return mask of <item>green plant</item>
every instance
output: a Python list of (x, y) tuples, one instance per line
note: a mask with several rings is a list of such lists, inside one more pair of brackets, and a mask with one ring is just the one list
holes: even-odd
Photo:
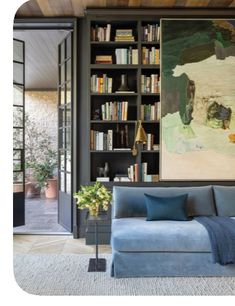
[(48, 149), (48, 151), (45, 157), (45, 161), (40, 163), (34, 162), (33, 162), (29, 164), (32, 169), (33, 167), (34, 172), (33, 175), (35, 179), (37, 182), (38, 187), (47, 187), (47, 180), (53, 178), (54, 178), (54, 172), (57, 164), (56, 159), (56, 152), (52, 150)]
[(97, 182), (93, 185), (85, 186), (81, 186), (81, 190), (76, 193), (73, 194), (73, 196), (76, 201), (77, 205), (79, 209), (89, 209), (90, 215), (95, 216), (97, 216), (99, 212), (101, 209), (105, 211), (107, 211), (109, 206), (109, 204), (112, 198), (112, 196), (111, 192), (107, 190), (105, 186), (104, 186), (99, 182)]

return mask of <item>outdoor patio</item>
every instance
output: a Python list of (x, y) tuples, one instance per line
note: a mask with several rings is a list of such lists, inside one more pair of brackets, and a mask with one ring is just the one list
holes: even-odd
[(57, 233), (65, 233), (67, 232), (62, 226), (58, 224), (57, 219), (58, 216), (57, 207), (58, 204), (57, 199), (48, 199), (40, 197), (36, 198), (30, 199), (25, 199), (25, 226), (14, 227), (14, 233), (40, 232)]

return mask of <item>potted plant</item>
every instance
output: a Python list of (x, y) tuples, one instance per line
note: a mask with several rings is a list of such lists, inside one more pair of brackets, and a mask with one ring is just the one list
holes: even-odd
[(34, 169), (33, 174), (38, 186), (41, 188), (45, 187), (45, 194), (46, 198), (56, 198), (57, 196), (57, 179), (55, 176), (55, 169), (57, 164), (56, 161), (56, 152), (53, 152), (55, 151), (49, 149), (45, 157), (45, 161), (40, 163), (35, 162), (30, 165)]
[(110, 191), (106, 189), (107, 188), (100, 183), (101, 182), (97, 182), (94, 185), (82, 186), (79, 192), (73, 194), (73, 196), (76, 201), (77, 205), (79, 209), (88, 209), (89, 211), (90, 216), (96, 217), (98, 216), (100, 211), (107, 211), (109, 207), (109, 204), (112, 198), (112, 195)]

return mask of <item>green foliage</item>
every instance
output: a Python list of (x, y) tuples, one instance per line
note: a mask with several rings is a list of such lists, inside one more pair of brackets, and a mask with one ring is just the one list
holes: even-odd
[(34, 177), (36, 180), (39, 187), (47, 187), (47, 179), (50, 179), (54, 177), (54, 171), (57, 165), (56, 156), (56, 152), (52, 150), (49, 149), (45, 157), (45, 161), (40, 163), (34, 162), (28, 164), (34, 171)]
[(112, 198), (112, 196), (111, 192), (107, 190), (105, 186), (104, 186), (99, 182), (97, 182), (93, 185), (85, 186), (81, 186), (81, 190), (76, 193), (75, 192), (73, 196), (76, 201), (77, 205), (79, 209), (89, 209), (90, 214), (93, 216), (97, 216), (99, 212), (100, 209), (107, 211), (109, 206), (109, 204)]

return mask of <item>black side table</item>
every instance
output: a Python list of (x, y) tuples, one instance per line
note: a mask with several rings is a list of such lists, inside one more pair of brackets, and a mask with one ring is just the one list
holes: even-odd
[(107, 214), (101, 214), (96, 217), (97, 216), (90, 216), (88, 212), (87, 220), (88, 222), (91, 221), (95, 223), (95, 243), (96, 247), (95, 258), (90, 258), (89, 261), (88, 272), (105, 272), (106, 270), (106, 259), (104, 258), (98, 258), (98, 224), (100, 221), (104, 221), (107, 220)]

